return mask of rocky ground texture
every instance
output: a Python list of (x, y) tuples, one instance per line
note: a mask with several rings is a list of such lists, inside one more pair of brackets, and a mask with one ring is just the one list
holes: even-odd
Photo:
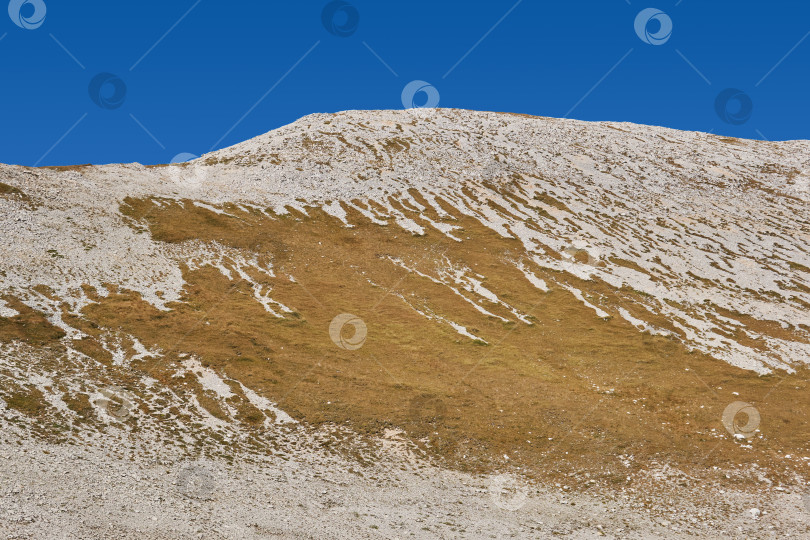
[(784, 538), (810, 533), (810, 141), (752, 141), (622, 123), (594, 123), (472, 111), (417, 110), (322, 113), (187, 163), (152, 167), (134, 164), (37, 168), (0, 165), (0, 532), (11, 538), (319, 538), (688, 537)]

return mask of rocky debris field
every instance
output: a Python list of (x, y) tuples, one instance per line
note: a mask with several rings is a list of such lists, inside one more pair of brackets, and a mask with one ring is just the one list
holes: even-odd
[(575, 494), (566, 486), (530, 486), (508, 475), (470, 476), (403, 459), (395, 454), (384, 454), (375, 465), (358, 469), (357, 464), (304, 451), (276, 458), (227, 464), (216, 460), (198, 459), (160, 450), (158, 459), (143, 459), (142, 453), (148, 443), (113, 434), (73, 446), (41, 444), (4, 429), (4, 440), (0, 447), (0, 533), (5, 538), (107, 538), (140, 539), (197, 538), (542, 538), (557, 536), (576, 539), (597, 538), (798, 538), (810, 531), (810, 499), (794, 492), (774, 491), (758, 495), (729, 491), (709, 500), (699, 487), (679, 492), (674, 506), (670, 486), (662, 484), (647, 494), (650, 502), (644, 506), (633, 503), (634, 495), (623, 490), (607, 493)]
[(469, 111), (438, 109), (317, 114), (233, 147), (182, 164), (149, 166), (137, 164), (35, 168), (0, 165), (0, 530), (10, 538), (521, 537), (799, 537), (810, 532), (810, 381), (810, 141), (760, 142), (622, 123), (595, 123)]

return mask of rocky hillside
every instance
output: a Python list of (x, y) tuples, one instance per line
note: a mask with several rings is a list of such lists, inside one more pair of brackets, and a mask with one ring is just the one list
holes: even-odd
[(760, 142), (621, 123), (593, 123), (471, 111), (414, 109), (313, 115), (241, 144), (182, 164), (146, 167), (138, 164), (50, 168), (0, 167), (0, 408), (4, 425), (52, 444), (84, 444), (105, 432), (153, 443), (146, 455), (169, 447), (183, 455), (228, 460), (309, 450), (369, 466), (394, 445), (402, 456), (473, 474), (509, 471), (528, 480), (562, 482), (574, 489), (636, 490), (660, 473), (690, 483), (733, 481), (738, 486), (804, 485), (810, 463), (810, 387), (810, 141)]

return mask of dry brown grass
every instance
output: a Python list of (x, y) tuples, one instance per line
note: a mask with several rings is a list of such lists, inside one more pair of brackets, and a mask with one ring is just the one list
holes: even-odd
[[(620, 484), (629, 471), (656, 461), (704, 475), (714, 474), (710, 466), (730, 467), (755, 463), (787, 478), (793, 465), (783, 459), (784, 454), (807, 455), (810, 438), (807, 372), (758, 376), (688, 349), (675, 339), (641, 333), (619, 317), (602, 320), (560, 286), (542, 294), (510, 263), (523, 250), (518, 240), (506, 240), (473, 220), (452, 211), (466, 241), (460, 244), (432, 230), (417, 238), (398, 228), (372, 225), (349, 208), (350, 230), (318, 209), (272, 217), (228, 207), (231, 218), (185, 203), (128, 199), (121, 210), (136, 221), (146, 222), (155, 240), (174, 244), (188, 240), (214, 241), (257, 254), (261, 261), (272, 262), (277, 278), (262, 281), (273, 288), (272, 297), (297, 311), (281, 320), (268, 314), (253, 298), (247, 281), (230, 281), (211, 267), (183, 273), (187, 283), (182, 301), (161, 313), (130, 291), (113, 294), (84, 309), (84, 318), (68, 321), (92, 336), (101, 328), (119, 328), (167, 355), (135, 365), (168, 386), (185, 384), (171, 376), (181, 353), (194, 353), (207, 365), (266, 396), (294, 417), (311, 425), (348, 425), (358, 433), (376, 436), (391, 427), (403, 428), (424, 452), (454, 467), (485, 471), (511, 464), (538, 478), (574, 474), (584, 482), (584, 473)], [(435, 274), (436, 262), (444, 257), (486, 276), (485, 286), (532, 318), (533, 325), (484, 317), (447, 288), (413, 275), (389, 262), (394, 256), (428, 274)], [(762, 437), (750, 451), (728, 437), (720, 421), (725, 406), (739, 399), (755, 404), (762, 416)], [(368, 325), (368, 339), (359, 351), (342, 350), (332, 343), (327, 330), (332, 317), (347, 312), (361, 317)], [(59, 333), (9, 299), (22, 316), (0, 322), (0, 339), (57, 340)], [(536, 267), (532, 271), (549, 282), (563, 281), (633, 312), (632, 291), (614, 289), (601, 282), (587, 282)], [(401, 297), (417, 308), (433, 312), (465, 326), (490, 344), (484, 346), (416, 313)], [(109, 362), (90, 338), (76, 345), (87, 354)], [(248, 426), (261, 420), (257, 410), (244, 406), (238, 417)], [(223, 414), (215, 400), (197, 395), (214, 416)], [(635, 456), (630, 470), (619, 464), (619, 455)], [(514, 321), (509, 311), (487, 304), (489, 310)], [(652, 323), (671, 327), (663, 318)]]
[(0, 197), (12, 200), (20, 201), (29, 205), (33, 205), (33, 201), (31, 197), (23, 191), (16, 187), (0, 182)]
[(75, 164), (77, 165), (55, 166), (44, 166), (40, 168), (50, 170), (62, 172), (69, 171), (76, 171), (81, 172), (88, 168), (94, 167), (94, 164)]

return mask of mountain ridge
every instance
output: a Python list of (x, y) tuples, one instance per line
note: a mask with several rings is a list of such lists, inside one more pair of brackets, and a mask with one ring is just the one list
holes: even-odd
[[(384, 205), (384, 213), (397, 224), (413, 233), (422, 234), (426, 227), (437, 227), (436, 220), (416, 221), (407, 217), (386, 199), (395, 193), (414, 209), (422, 206), (406, 193), (413, 188), (423, 193), (444, 195), (443, 190), (454, 190), (472, 179), (484, 199), (462, 198), (456, 209), (470, 204), (479, 220), (500, 234), (511, 236), (529, 235), (524, 241), (524, 247), (531, 251), (535, 240), (552, 247), (555, 252), (565, 254), (565, 250), (587, 250), (588, 241), (593, 242), (592, 251), (604, 251), (604, 263), (612, 266), (609, 260), (611, 256), (624, 258), (615, 247), (599, 245), (593, 235), (609, 236), (610, 232), (598, 231), (599, 225), (592, 220), (585, 223), (593, 229), (585, 233), (581, 228), (584, 223), (576, 223), (577, 230), (566, 233), (555, 231), (556, 237), (526, 231), (524, 224), (515, 222), (515, 227), (523, 230), (506, 232), (509, 226), (501, 223), (505, 214), (493, 213), (486, 205), (512, 206), (518, 215), (539, 219), (533, 212), (565, 218), (565, 200), (578, 196), (570, 192), (571, 186), (553, 186), (546, 179), (553, 174), (568, 179), (575, 175), (597, 177), (602, 184), (579, 185), (576, 189), (594, 189), (594, 196), (611, 196), (611, 190), (623, 187), (604, 183), (621, 176), (596, 170), (593, 165), (600, 162), (586, 152), (562, 158), (559, 163), (548, 157), (553, 153), (563, 155), (558, 150), (581, 144), (575, 140), (581, 134), (575, 128), (573, 135), (558, 127), (561, 122), (567, 129), (573, 125), (592, 131), (599, 125), (600, 134), (589, 133), (591, 140), (603, 140), (616, 129), (609, 124), (591, 124), (542, 118), (526, 119), (520, 116), (520, 121), (540, 127), (537, 132), (558, 134), (561, 140), (549, 142), (547, 147), (529, 151), (522, 159), (507, 161), (506, 155), (511, 150), (509, 141), (488, 137), (486, 144), (500, 143), (503, 160), (499, 161), (491, 156), (480, 157), (482, 152), (477, 152), (478, 160), (468, 164), (462, 161), (476, 150), (475, 141), (467, 141), (464, 149), (449, 139), (432, 143), (440, 149), (421, 149), (414, 160), (412, 153), (399, 143), (411, 144), (407, 135), (399, 142), (399, 136), (407, 129), (418, 134), (421, 127), (434, 121), (441, 122), (447, 114), (457, 122), (456, 116), (470, 116), (466, 111), (408, 111), (367, 113), (349, 112), (336, 115), (311, 115), (297, 122), (241, 144), (202, 157), (190, 163), (153, 169), (157, 176), (146, 175), (151, 184), (138, 188), (139, 168), (112, 172), (124, 176), (127, 192), (114, 195), (118, 201), (131, 193), (135, 197), (147, 194), (170, 197), (186, 197), (215, 204), (239, 202), (259, 207), (271, 205), (275, 212), (284, 213), (287, 207), (301, 209), (307, 206), (300, 201), (328, 203), (323, 205), (324, 211), (345, 222), (346, 207), (352, 205), (352, 199), (368, 198)], [(776, 180), (773, 185), (745, 186), (741, 175), (732, 171), (741, 165), (738, 159), (731, 167), (690, 163), (691, 170), (684, 173), (677, 170), (685, 168), (674, 157), (667, 157), (666, 166), (671, 170), (657, 178), (649, 178), (644, 185), (630, 176), (621, 180), (634, 183), (633, 192), (628, 191), (612, 201), (615, 207), (605, 212), (604, 220), (641, 218), (648, 219), (666, 219), (668, 213), (676, 214), (678, 219), (693, 220), (695, 214), (704, 218), (708, 214), (713, 221), (721, 224), (724, 218), (710, 205), (723, 203), (729, 216), (740, 217), (767, 198), (769, 189), (779, 189), (787, 204), (783, 211), (776, 207), (777, 212), (787, 211), (799, 217), (807, 179), (806, 172), (798, 176), (802, 159), (795, 160), (796, 165), (780, 174), (776, 170), (763, 178)], [(529, 175), (533, 196), (549, 197), (549, 204), (542, 202), (534, 206), (511, 202), (497, 193), (516, 174)], [(361, 129), (353, 134), (352, 144), (336, 132), (350, 133), (342, 123), (338, 131), (329, 126), (343, 117), (349, 118), (346, 122), (350, 128), (354, 116), (374, 119), (375, 115), (381, 117), (372, 137), (365, 141)], [(789, 363), (783, 353), (776, 363), (750, 351), (742, 350), (726, 358), (734, 364), (767, 371), (769, 364), (785, 368)], [(527, 128), (522, 124), (514, 125), (497, 114), (479, 113), (470, 125), (460, 122), (471, 133), (481, 133), (488, 122), (501, 122), (492, 124), (516, 137), (515, 131)], [(748, 280), (748, 290), (767, 285), (771, 292), (784, 293), (772, 284), (779, 279), (774, 273), (752, 270), (760, 275), (758, 281)], [(743, 309), (727, 303), (721, 307), (763, 318), (772, 306), (750, 299), (755, 304)], [(719, 273), (710, 274), (703, 254), (694, 252), (684, 257), (684, 249), (676, 252), (679, 257), (699, 261), (703, 257), (702, 266), (695, 280), (717, 278)], [(681, 133), (657, 128), (644, 128), (655, 137), (662, 137), (661, 133), (678, 133), (693, 145), (711, 137), (692, 132)], [(751, 147), (768, 149), (771, 143), (749, 143), (747, 148), (735, 148), (739, 143), (723, 143), (719, 146), (732, 146), (732, 150), (719, 154), (734, 160), (735, 152), (752, 151)], [(632, 150), (629, 142), (638, 139), (638, 133), (632, 136), (623, 133), (603, 144), (623, 145)], [(810, 325), (810, 319), (793, 310), (792, 321), (778, 320), (781, 324), (797, 321), (806, 330)], [(802, 258), (791, 262), (807, 268), (810, 262), (799, 246), (793, 246), (794, 256)], [(284, 156), (284, 163), (275, 164), (286, 143), (291, 145), (293, 140), (300, 143), (298, 152), (289, 149)], [(646, 214), (638, 204), (649, 202), (659, 205), (658, 215)], [(438, 167), (434, 161), (424, 159), (423, 153), (442, 155), (443, 162)], [(393, 145), (389, 155), (381, 143), (377, 149), (370, 140), (383, 137), (385, 145)], [(561, 234), (570, 236), (589, 235), (592, 239), (568, 238), (563, 241), (572, 245), (559, 245)], [(580, 205), (580, 213), (602, 210), (586, 202)], [(802, 235), (806, 235), (806, 224), (797, 221), (792, 227)], [(486, 193), (487, 187), (481, 184), (495, 180), (495, 195)], [(649, 151), (656, 141), (643, 142), (639, 154)], [(544, 158), (547, 165), (539, 176), (532, 178)], [(427, 200), (439, 216), (444, 212), (440, 205)], [(566, 269), (585, 277), (588, 268)], [(619, 287), (622, 277), (612, 276), (611, 285)], [(372, 211), (363, 213), (369, 219), (381, 221)], [(655, 295), (654, 286), (647, 286), (642, 292)], [(452, 230), (452, 224), (444, 223), (437, 225), (447, 231)], [(678, 173), (684, 180), (689, 174), (688, 182), (671, 180)], [(443, 134), (450, 132), (447, 127), (432, 126)], [(349, 164), (346, 172), (340, 169), (340, 159)], [(397, 120), (415, 120), (413, 128)], [(768, 165), (766, 157), (757, 156), (762, 163), (761, 169)], [(809, 306), (810, 298), (801, 292), (802, 301)], [(619, 208), (627, 203), (621, 198), (629, 199), (632, 204), (626, 208)], [(799, 287), (808, 285), (806, 279), (800, 279)], [(554, 199), (553, 192), (561, 196), (562, 202)], [(792, 143), (776, 145), (792, 149)], [(700, 204), (699, 198), (705, 198), (710, 204)], [(734, 200), (729, 201), (728, 192), (734, 193)], [(335, 164), (330, 161), (335, 152), (337, 156)], [(810, 153), (803, 147), (805, 160)], [(681, 193), (666, 193), (677, 188)], [(429, 177), (427, 184), (420, 174)], [(170, 173), (161, 177), (162, 169)], [(429, 145), (432, 141), (416, 141)], [(679, 273), (692, 272), (688, 268)], [(712, 247), (712, 242), (707, 240), (707, 246)], [(719, 264), (716, 259), (708, 264)], [(306, 124), (317, 128), (304, 128)], [(790, 198), (797, 199), (792, 205)], [(678, 223), (677, 227), (689, 226)], [(775, 318), (773, 312), (767, 317)]]
[(810, 142), (754, 142), (665, 129), (441, 109), (437, 110), (359, 111), (314, 116), (183, 164), (86, 166), (46, 169), (0, 166), (0, 383), (0, 409), (6, 422), (50, 442), (85, 444), (102, 433), (151, 438), (181, 454), (217, 459), (284, 454), (304, 449), (371, 463), (393, 447), (405, 459), (478, 474), (509, 472), (531, 479), (627, 494), (645, 490), (663, 466), (721, 489), (729, 483), (755, 490), (762, 474), (772, 483), (800, 486), (805, 480), (810, 407), (806, 402), (810, 341), (810, 240), (807, 189)]

